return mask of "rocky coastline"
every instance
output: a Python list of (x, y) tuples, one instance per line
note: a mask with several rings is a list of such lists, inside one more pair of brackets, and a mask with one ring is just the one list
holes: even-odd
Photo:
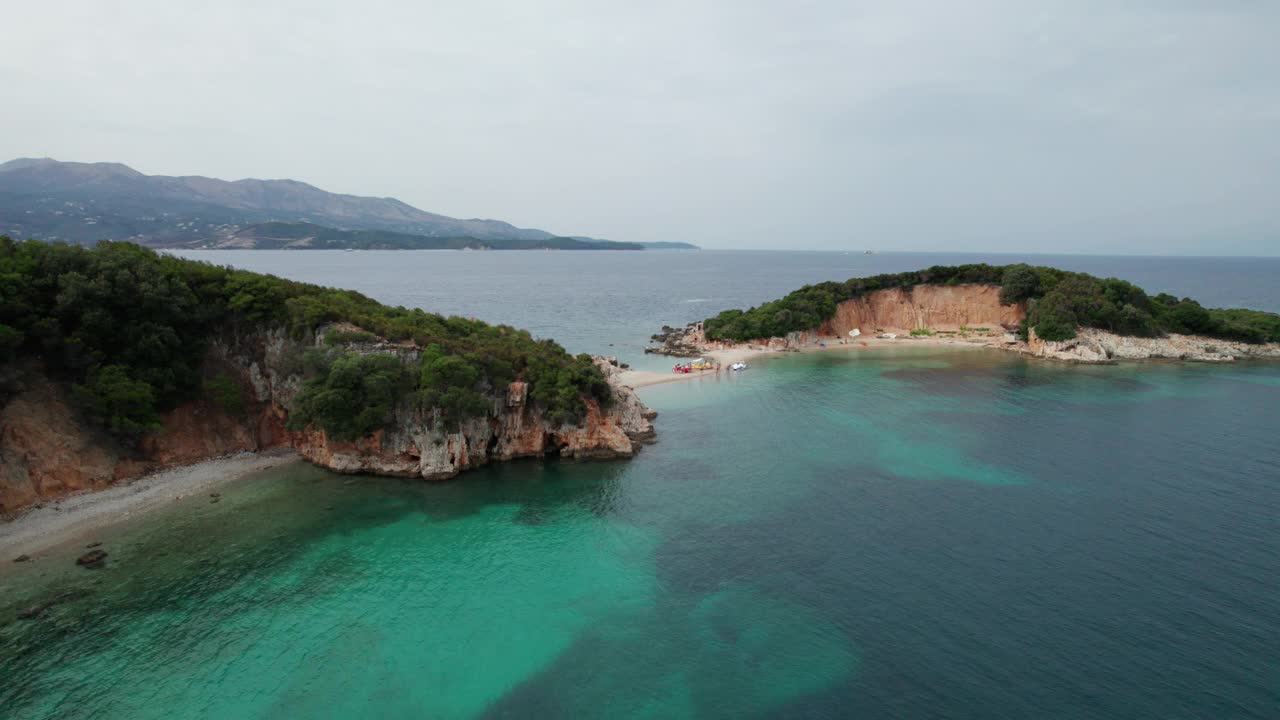
[[(281, 329), (222, 335), (207, 348), (204, 372), (234, 377), (243, 398), (242, 408), (227, 408), (208, 398), (190, 401), (163, 415), (160, 431), (147, 434), (135, 445), (125, 444), (86, 422), (74, 409), (70, 388), (46, 376), (36, 364), (12, 368), (4, 384), (14, 391), (0, 411), (0, 514), (11, 514), (39, 503), (85, 490), (100, 489), (167, 468), (176, 467), (230, 454), (289, 448), (311, 463), (342, 473), (367, 473), (442, 480), (490, 463), (530, 457), (593, 458), (626, 458), (654, 439), (653, 413), (619, 378), (620, 369), (604, 357), (594, 360), (610, 383), (610, 401), (603, 403), (588, 399), (585, 419), (579, 424), (553, 424), (529, 397), (529, 386), (517, 381), (490, 394), (488, 413), (449, 429), (436, 412), (424, 411), (407, 397), (397, 404), (386, 427), (353, 441), (339, 440), (314, 427), (291, 431), (285, 424), (302, 383), (302, 352), (322, 345), (327, 328), (322, 328), (299, 341)], [(374, 341), (344, 347), (348, 352), (394, 354), (407, 362), (417, 358), (415, 346)]]
[(1053, 342), (1037, 338), (1033, 329), (1025, 340), (1014, 331), (1027, 314), (1024, 304), (1000, 305), (998, 286), (964, 285), (948, 287), (919, 286), (911, 290), (891, 289), (876, 291), (839, 304), (833, 317), (816, 328), (779, 337), (757, 338), (741, 342), (709, 340), (700, 321), (681, 328), (664, 327), (645, 352), (682, 357), (705, 355), (743, 357), (758, 353), (791, 352), (840, 347), (870, 347), (901, 344), (961, 345), (988, 347), (1044, 359), (1083, 364), (1111, 364), (1123, 361), (1165, 360), (1221, 363), (1244, 359), (1280, 359), (1280, 343), (1248, 343), (1202, 336), (1171, 334), (1160, 337), (1131, 337), (1093, 328), (1078, 328), (1075, 339)]

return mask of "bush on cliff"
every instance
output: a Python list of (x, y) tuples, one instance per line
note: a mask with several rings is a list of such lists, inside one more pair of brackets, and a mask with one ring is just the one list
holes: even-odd
[(838, 304), (876, 290), (899, 288), (909, 290), (917, 285), (945, 285), (974, 284), (999, 285), (1001, 303), (1027, 302), (1027, 315), (1021, 332), (1031, 328), (1045, 340), (1065, 340), (1074, 337), (1079, 326), (1099, 328), (1123, 335), (1150, 337), (1170, 332), (1196, 334), (1255, 343), (1280, 340), (1280, 314), (1238, 309), (1204, 309), (1192, 300), (1160, 295), (1152, 298), (1134, 284), (1115, 278), (1100, 279), (1086, 274), (1023, 264), (1005, 266), (977, 265), (937, 266), (919, 271), (874, 276), (806, 286), (782, 298), (747, 310), (727, 310), (703, 322), (707, 338), (740, 341), (780, 336), (817, 327), (834, 316)]
[(151, 385), (130, 376), (129, 368), (121, 365), (111, 365), (91, 370), (84, 384), (73, 385), (73, 396), (88, 417), (114, 433), (123, 436), (134, 436), (160, 427), (160, 419), (156, 409), (156, 401)]
[[(421, 368), (412, 369), (405, 384), (378, 360), (371, 367), (336, 355), (309, 367), (304, 415), (327, 430), (345, 435), (369, 431), (384, 417), (385, 388), (431, 391), (423, 398), (441, 402), (450, 418), (479, 412), (476, 394), (498, 393), (512, 380), (523, 379), (549, 414), (572, 422), (584, 416), (583, 398), (609, 398), (601, 373), (549, 340), (534, 340), (527, 331), (382, 304), (360, 294), (162, 255), (128, 242), (103, 242), (92, 248), (34, 241), (18, 242), (0, 235), (0, 359), (38, 358), (48, 374), (76, 385), (75, 397), (85, 414), (121, 436), (133, 436), (156, 426), (160, 413), (199, 395), (226, 396), (225, 388), (202, 387), (201, 367), (209, 341), (224, 331), (283, 328), (300, 340), (311, 339), (323, 324), (342, 321), (387, 340), (437, 348), (435, 358), (451, 357), (450, 367), (464, 365), (474, 371), (474, 381), (460, 384), (456, 373), (420, 389)], [(372, 370), (375, 378), (352, 385), (354, 371)]]
[(295, 398), (295, 406), (288, 419), (288, 428), (299, 431), (311, 423), (321, 427), (332, 437), (342, 440), (354, 440), (391, 422), (399, 398), (412, 390), (412, 378), (398, 356), (385, 354), (366, 355), (340, 353), (325, 358), (322, 371), (306, 382)]

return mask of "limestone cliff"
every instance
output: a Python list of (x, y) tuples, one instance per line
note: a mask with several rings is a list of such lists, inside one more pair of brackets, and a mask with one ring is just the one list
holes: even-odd
[[(551, 425), (528, 396), (528, 386), (517, 381), (494, 395), (489, 413), (448, 430), (435, 414), (422, 412), (406, 397), (385, 429), (351, 442), (335, 440), (314, 427), (295, 432), (284, 427), (301, 381), (301, 354), (318, 339), (294, 340), (281, 331), (224, 336), (210, 346), (205, 359), (205, 374), (235, 377), (243, 393), (243, 405), (232, 412), (210, 399), (195, 400), (173, 409), (162, 418), (162, 429), (128, 447), (87, 423), (74, 411), (68, 388), (43, 376), (38, 367), (12, 368), (5, 380), (11, 392), (0, 412), (0, 514), (83, 489), (98, 488), (154, 470), (234, 452), (291, 446), (312, 463), (338, 471), (443, 479), (482, 465), (521, 457), (614, 458), (632, 456), (641, 443), (653, 441), (652, 412), (640, 402), (632, 390), (616, 382), (615, 369), (603, 360), (596, 361), (610, 380), (613, 400), (603, 407), (592, 401), (581, 425)], [(416, 357), (416, 347), (371, 342), (357, 349), (361, 352), (396, 353), (407, 361)]]
[[(551, 426), (528, 398), (528, 386), (522, 382), (513, 382), (502, 397), (493, 398), (493, 407), (487, 415), (464, 422), (456, 429), (447, 430), (433, 413), (424, 414), (407, 402), (398, 407), (395, 421), (387, 428), (353, 442), (330, 439), (323, 431), (312, 429), (290, 434), (291, 443), (307, 460), (339, 472), (422, 477), (428, 479), (446, 479), (472, 467), (524, 457), (603, 458), (631, 457), (640, 444), (654, 440), (654, 432), (650, 420), (657, 414), (643, 405), (631, 389), (612, 381), (613, 400), (606, 408), (589, 399), (586, 420), (580, 425)], [(596, 360), (610, 380), (616, 377), (607, 362)]]
[(1032, 329), (1026, 342), (1010, 343), (1007, 348), (1034, 356), (1070, 362), (1087, 363), (1105, 363), (1123, 360), (1143, 360), (1162, 359), (1204, 362), (1230, 362), (1240, 358), (1267, 358), (1280, 359), (1280, 343), (1251, 344), (1205, 337), (1175, 334), (1154, 338), (1122, 336), (1092, 328), (1079, 328), (1076, 337), (1066, 341), (1050, 342), (1038, 338)]

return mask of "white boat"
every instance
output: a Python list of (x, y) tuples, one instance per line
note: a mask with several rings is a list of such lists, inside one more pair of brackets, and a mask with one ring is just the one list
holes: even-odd
[(733, 371), (740, 371), (744, 370), (748, 368), (747, 363), (739, 361), (731, 364), (729, 369)]

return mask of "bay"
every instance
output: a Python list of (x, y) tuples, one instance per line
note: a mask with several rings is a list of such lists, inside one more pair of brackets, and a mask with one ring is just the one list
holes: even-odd
[[(112, 562), (98, 573), (33, 565), (0, 577), (0, 716), (27, 718), (702, 717), (1269, 718), (1280, 708), (1280, 444), (1280, 366), (1273, 364), (1064, 366), (978, 349), (918, 347), (768, 358), (744, 374), (645, 388), (641, 396), (659, 412), (660, 442), (627, 462), (527, 462), (480, 470), (445, 484), (340, 476), (299, 464), (228, 484), (218, 505), (166, 509), (111, 531)], [(1026, 260), (1123, 278), (1210, 304), (1280, 310), (1280, 259), (1006, 257), (817, 253), (350, 253), (254, 251), (189, 254), (194, 257), (362, 291), (379, 300), (512, 324), (562, 341), (571, 351), (612, 352), (641, 365), (643, 341), (654, 329), (777, 297), (807, 282), (961, 262)], [(12, 619), (29, 598), (70, 589), (88, 592), (31, 622)]]

